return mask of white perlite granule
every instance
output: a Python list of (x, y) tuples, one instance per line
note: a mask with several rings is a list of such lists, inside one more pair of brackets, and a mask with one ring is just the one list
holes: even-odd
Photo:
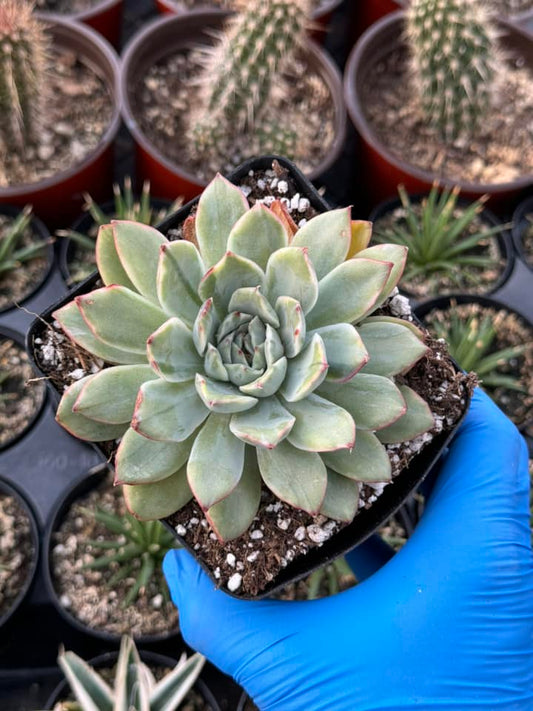
[(240, 588), (242, 581), (242, 576), (238, 573), (234, 573), (229, 579), (227, 585), (229, 591), (234, 592)]

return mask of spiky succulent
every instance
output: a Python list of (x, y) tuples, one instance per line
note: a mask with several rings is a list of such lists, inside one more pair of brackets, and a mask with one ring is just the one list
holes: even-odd
[(76, 382), (65, 391), (56, 416), (62, 426), (84, 440), (101, 441), (122, 437), (115, 459), (116, 482), (123, 484), (128, 509), (140, 519), (164, 518), (181, 509), (194, 495), (221, 541), (236, 537), (245, 531), (257, 513), (262, 483), (278, 497), (294, 507), (344, 521), (352, 520), (358, 508), (360, 482), (390, 480), (391, 464), (383, 444), (408, 440), (429, 429), (434, 422), (428, 406), (410, 387), (393, 382), (396, 375), (406, 373), (427, 351), (422, 332), (409, 322), (375, 313), (399, 282), (408, 249), (393, 244), (360, 249), (368, 226), (350, 222), (350, 208), (318, 214), (297, 231), (262, 203), (250, 208), (241, 191), (218, 175), (200, 197), (196, 214), (188, 219), (183, 232), (192, 240), (169, 241), (154, 228), (120, 220), (100, 229), (96, 251), (98, 268), (105, 286), (77, 298), (53, 314), (66, 333), (82, 347), (113, 365)]
[(42, 241), (34, 241), (23, 246), (22, 241), (27, 231), (31, 221), (32, 207), (27, 204), (15, 219), (6, 227), (0, 230), (0, 277), (18, 267), (22, 263), (40, 256), (43, 252), (46, 243)]
[(43, 25), (33, 14), (33, 3), (26, 0), (1, 0), (0, 5), (0, 149), (12, 150), (14, 145), (22, 149), (25, 143), (32, 142), (35, 138), (36, 128), (42, 116), (45, 85), (47, 41)]
[[(176, 547), (174, 536), (157, 521), (139, 521), (129, 514), (122, 516), (109, 511), (98, 509), (94, 511), (86, 511), (105, 526), (111, 535), (115, 534), (116, 538), (112, 540), (89, 539), (84, 541), (89, 551), (101, 553), (83, 567), (92, 570), (107, 569), (115, 569), (106, 584), (111, 588), (122, 580), (132, 578), (133, 582), (121, 606), (126, 607), (134, 601), (145, 588), (154, 575), (159, 573), (163, 558), (170, 549)], [(161, 591), (166, 601), (170, 599), (164, 580), (161, 586)]]
[(59, 655), (58, 662), (78, 702), (68, 705), (70, 711), (154, 711), (176, 711), (199, 676), (206, 659), (197, 652), (188, 658), (184, 652), (175, 668), (157, 682), (150, 668), (141, 660), (132, 637), (123, 636), (121, 643), (113, 689), (108, 685), (100, 675), (74, 652), (62, 650)]
[(469, 137), (482, 120), (490, 106), (493, 78), (496, 72), (497, 54), (495, 35), (489, 16), (481, 0), (411, 0), (407, 9), (407, 21), (406, 34), (409, 46), (415, 88), (426, 120), (438, 130), (446, 140)]
[(202, 155), (214, 148), (224, 136), (246, 130), (254, 134), (256, 155), (272, 152), (284, 155), (294, 155), (294, 146), (297, 136), (292, 128), (285, 126), (282, 117), (267, 116), (272, 87), (280, 87), (283, 68), (288, 66), (296, 55), (296, 50), (304, 44), (310, 16), (310, 0), (235, 0), (232, 4), (236, 12), (226, 23), (215, 47), (206, 52), (205, 65), (201, 77), (202, 89), (200, 105), (192, 114), (190, 137), (196, 153)]

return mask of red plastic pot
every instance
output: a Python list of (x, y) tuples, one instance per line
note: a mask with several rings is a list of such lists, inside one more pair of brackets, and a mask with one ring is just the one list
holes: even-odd
[[(208, 183), (199, 178), (186, 167), (170, 161), (146, 136), (140, 128), (134, 109), (134, 80), (146, 74), (147, 68), (165, 56), (185, 47), (197, 46), (202, 43), (212, 43), (212, 31), (219, 28), (229, 13), (221, 10), (199, 11), (178, 15), (166, 15), (145, 26), (129, 43), (123, 55), (120, 85), (122, 110), (125, 122), (136, 143), (137, 178), (150, 180), (152, 193), (164, 198), (174, 199), (181, 194), (187, 201), (198, 195)], [(346, 126), (346, 116), (342, 94), (342, 86), (338, 69), (320, 47), (310, 40), (308, 53), (309, 63), (324, 78), (330, 89), (335, 107), (335, 139), (328, 153), (321, 162), (308, 176), (312, 180), (319, 178), (338, 158), (343, 148)]]
[[(312, 19), (315, 26), (321, 27), (312, 33), (315, 38), (323, 37), (327, 31), (331, 18), (332, 14), (341, 4), (344, 0), (322, 0), (317, 8), (312, 12)], [(165, 14), (177, 14), (181, 15), (191, 11), (182, 0), (156, 0), (157, 7), (160, 13)], [(205, 10), (212, 10), (215, 6), (207, 0), (203, 0), (200, 4)]]
[[(368, 198), (373, 205), (396, 193), (398, 184), (403, 183), (409, 193), (428, 192), (436, 177), (443, 186), (459, 185), (463, 197), (476, 200), (484, 194), (489, 194), (491, 208), (506, 209), (516, 203), (522, 192), (533, 183), (533, 174), (524, 175), (511, 182), (482, 184), (463, 181), (458, 178), (441, 177), (429, 171), (420, 168), (397, 156), (379, 139), (365, 115), (361, 97), (361, 87), (371, 76), (377, 64), (401, 45), (404, 22), (404, 12), (398, 11), (383, 18), (364, 33), (350, 54), (345, 71), (344, 92), (348, 113), (361, 138), (360, 172), (364, 177)], [(523, 57), (525, 65), (533, 71), (533, 44), (526, 33), (513, 24), (500, 21), (500, 41), (504, 52), (509, 55)]]
[[(121, 32), (123, 5), (123, 0), (102, 0), (86, 10), (62, 15), (66, 19), (81, 22), (95, 30), (104, 37), (118, 49), (121, 36)], [(54, 20), (56, 16), (54, 13)]]
[(354, 44), (364, 32), (372, 25), (378, 21), (383, 17), (398, 10), (404, 4), (399, 0), (374, 0), (371, 2), (364, 0), (360, 0), (356, 3), (357, 7), (354, 11), (353, 34), (352, 32)]
[(0, 187), (0, 203), (10, 203), (21, 207), (28, 203), (33, 205), (34, 211), (50, 228), (70, 223), (79, 212), (83, 203), (82, 192), (89, 192), (97, 201), (101, 201), (111, 194), (111, 186), (113, 171), (113, 142), (120, 124), (120, 109), (118, 97), (119, 67), (118, 58), (109, 43), (93, 30), (75, 21), (56, 16), (47, 18), (53, 44), (80, 53), (86, 59), (88, 64), (96, 70), (106, 83), (113, 102), (113, 109), (110, 123), (96, 148), (81, 162), (52, 176), (34, 183)]

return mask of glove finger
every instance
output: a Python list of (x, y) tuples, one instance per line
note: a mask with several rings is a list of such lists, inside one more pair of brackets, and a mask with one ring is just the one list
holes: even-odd
[(361, 582), (372, 575), (394, 556), (394, 550), (375, 533), (345, 556), (348, 563), (357, 578), (358, 582)]

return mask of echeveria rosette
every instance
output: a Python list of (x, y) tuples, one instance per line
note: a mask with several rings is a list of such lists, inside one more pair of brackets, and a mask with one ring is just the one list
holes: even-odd
[(115, 460), (116, 482), (123, 484), (129, 510), (140, 519), (164, 518), (181, 509), (194, 495), (221, 541), (235, 538), (246, 530), (258, 511), (262, 482), (280, 499), (311, 514), (321, 513), (341, 521), (350, 521), (357, 512), (361, 482), (389, 481), (392, 468), (383, 443), (406, 441), (428, 430), (434, 422), (428, 406), (412, 389), (394, 382), (394, 377), (409, 370), (427, 351), (421, 332), (413, 324), (391, 317), (373, 314), (395, 288), (405, 265), (406, 249), (395, 245), (365, 246), (367, 226), (350, 222), (350, 209), (338, 209), (316, 216), (295, 232), (288, 217), (259, 203), (250, 208), (241, 191), (218, 175), (202, 194), (194, 218), (188, 218), (185, 240), (170, 242), (154, 228), (120, 220), (101, 228), (97, 242), (97, 265), (105, 286), (79, 297), (53, 314), (67, 334), (79, 345), (113, 365), (72, 384), (63, 395), (56, 418), (65, 428), (82, 439), (100, 441), (121, 437)]

